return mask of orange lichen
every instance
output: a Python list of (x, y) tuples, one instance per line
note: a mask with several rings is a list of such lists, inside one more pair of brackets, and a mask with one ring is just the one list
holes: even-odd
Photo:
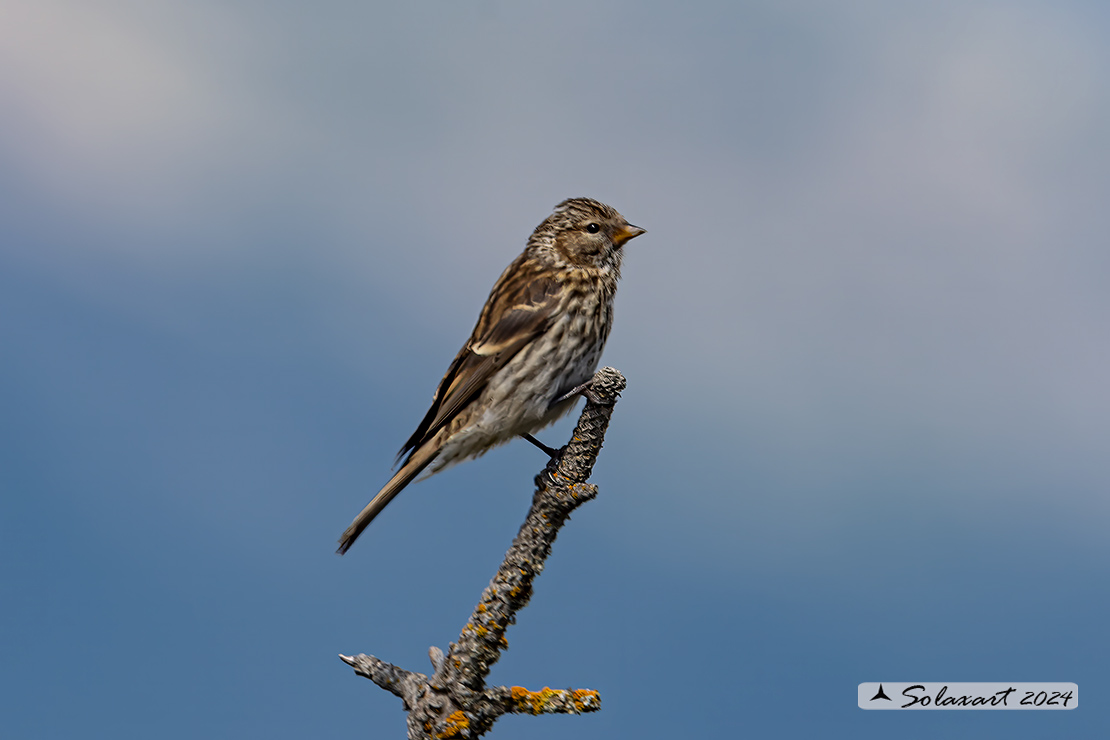
[(532, 692), (522, 687), (512, 687), (511, 694), (518, 711), (539, 715), (547, 709), (551, 699), (559, 693), (547, 687), (537, 692)]
[(522, 687), (516, 686), (510, 688), (510, 697), (515, 709), (519, 713), (529, 713), (534, 715), (557, 711), (567, 711), (561, 703), (569, 698), (576, 712), (584, 712), (595, 711), (600, 708), (600, 699), (597, 691), (589, 690), (576, 690), (572, 691), (556, 690), (546, 687), (539, 691), (532, 692)]
[(469, 721), (463, 711), (459, 710), (446, 717), (444, 729), (434, 736), (440, 740), (445, 740), (466, 735), (466, 731), (469, 727)]
[(595, 710), (600, 708), (600, 698), (598, 692), (594, 690), (579, 689), (571, 692), (571, 696), (575, 707), (578, 711), (586, 711)]

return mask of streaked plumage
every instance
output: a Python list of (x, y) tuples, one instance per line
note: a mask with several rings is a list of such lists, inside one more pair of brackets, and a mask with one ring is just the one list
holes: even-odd
[(612, 306), (620, 271), (623, 244), (645, 231), (629, 224), (615, 209), (589, 198), (564, 200), (533, 232), (524, 251), (508, 266), (494, 286), (471, 335), (440, 382), (428, 412), (397, 457), (407, 456), (397, 472), (343, 533), (338, 552), (344, 554), (374, 517), (426, 467), (431, 475), (461, 460), (476, 457), (516, 436), (536, 432), (567, 413), (577, 399), (555, 400), (593, 377), (612, 324)]

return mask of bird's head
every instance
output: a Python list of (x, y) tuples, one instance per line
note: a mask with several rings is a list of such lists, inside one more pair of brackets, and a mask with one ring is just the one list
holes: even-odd
[(598, 201), (587, 198), (571, 198), (560, 203), (549, 217), (537, 227), (529, 243), (551, 248), (554, 257), (574, 267), (596, 268), (619, 275), (623, 247), (626, 242), (644, 233), (644, 229), (632, 225), (615, 209)]

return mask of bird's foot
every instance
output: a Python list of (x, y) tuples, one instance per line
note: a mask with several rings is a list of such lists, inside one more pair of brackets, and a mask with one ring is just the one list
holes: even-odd
[(555, 399), (550, 405), (552, 407), (572, 398), (577, 395), (583, 395), (589, 401), (595, 404), (600, 404), (601, 400), (592, 390), (592, 379), (577, 386)]

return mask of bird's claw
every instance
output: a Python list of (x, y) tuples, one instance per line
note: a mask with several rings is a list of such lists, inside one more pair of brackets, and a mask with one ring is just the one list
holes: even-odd
[(555, 399), (550, 405), (552, 407), (572, 398), (578, 395), (583, 395), (590, 403), (598, 404), (602, 403), (600, 397), (595, 394), (592, 389), (592, 379), (577, 386)]

